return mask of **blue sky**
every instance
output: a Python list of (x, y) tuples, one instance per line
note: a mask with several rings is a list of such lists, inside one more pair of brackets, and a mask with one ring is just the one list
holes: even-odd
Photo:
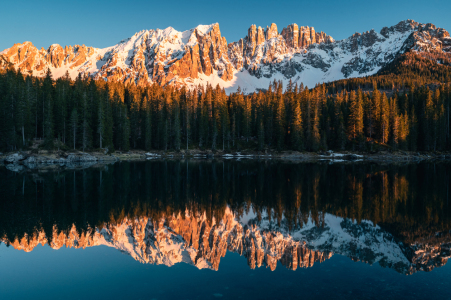
[(0, 51), (19, 42), (30, 41), (36, 46), (45, 48), (55, 43), (63, 45), (83, 44), (99, 48), (111, 46), (143, 29), (163, 29), (169, 26), (181, 31), (189, 29), (201, 24), (219, 23), (222, 34), (230, 42), (235, 41), (245, 36), (251, 24), (264, 27), (276, 22), (280, 31), (289, 24), (296, 23), (300, 26), (313, 26), (318, 31), (323, 31), (338, 40), (349, 36), (356, 32), (366, 31), (373, 28), (379, 32), (382, 27), (394, 25), (402, 20), (409, 19), (424, 23), (432, 23), (451, 32), (451, 1), (447, 0), (438, 1), (434, 0), (424, 1), (411, 0), (349, 1), (276, 1), (237, 1), (233, 0), (225, 1), (181, 1), (177, 0), (167, 1), (115, 1), (83, 1), (34, 1), (25, 0), (21, 1), (4, 1), (1, 5), (0, 30), (1, 34)]

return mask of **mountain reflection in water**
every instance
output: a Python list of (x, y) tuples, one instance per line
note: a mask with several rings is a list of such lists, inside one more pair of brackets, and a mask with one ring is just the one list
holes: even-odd
[(221, 259), (229, 250), (245, 257), (250, 268), (266, 266), (274, 270), (278, 263), (292, 270), (313, 266), (338, 254), (370, 264), (377, 263), (403, 274), (410, 274), (420, 271), (430, 271), (445, 264), (450, 256), (451, 236), (451, 209), (449, 204), (450, 164), (412, 164), (402, 165), (348, 164), (218, 161), (184, 161), (177, 160), (127, 163), (56, 172), (15, 173), (0, 168), (0, 189), (4, 197), (0, 204), (0, 241), (18, 250), (31, 251), (39, 244), (47, 244), (54, 249), (65, 247), (83, 248), (104, 245), (118, 249), (142, 263), (173, 265), (182, 262), (201, 268), (219, 270)]

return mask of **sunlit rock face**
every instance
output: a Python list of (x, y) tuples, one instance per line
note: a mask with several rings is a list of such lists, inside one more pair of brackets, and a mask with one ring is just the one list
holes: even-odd
[(336, 41), (330, 36), (309, 26), (300, 26), (294, 23), (280, 30), (276, 24), (264, 27), (253, 25), (249, 28), (245, 37), (236, 42), (228, 43), (222, 35), (218, 24), (200, 25), (195, 28), (181, 32), (169, 27), (163, 30), (143, 30), (113, 46), (102, 49), (78, 45), (65, 47), (55, 44), (45, 49), (38, 50), (31, 42), (18, 43), (0, 53), (0, 68), (4, 69), (11, 65), (25, 74), (44, 76), (48, 68), (56, 79), (67, 74), (73, 79), (79, 75), (129, 84), (145, 85), (155, 83), (162, 85), (170, 84), (192, 88), (200, 84), (219, 85), (229, 91), (236, 91), (239, 85), (243, 91), (250, 92), (260, 88), (267, 88), (269, 83), (275, 79), (287, 83), (290, 79), (295, 83), (313, 86), (318, 83), (353, 77), (365, 76), (374, 74), (401, 54), (410, 50), (422, 53), (436, 53), (447, 56), (451, 51), (451, 39), (447, 31), (432, 24), (422, 24), (409, 19), (390, 27), (384, 27), (380, 33), (373, 30), (354, 34), (347, 39)]
[(49, 238), (42, 230), (11, 241), (4, 238), (3, 242), (19, 250), (30, 252), (37, 246), (48, 244), (52, 249), (69, 248), (83, 248), (103, 245), (117, 249), (142, 263), (172, 265), (179, 263), (187, 263), (201, 269), (205, 268), (219, 270), (221, 259), (230, 251), (245, 257), (250, 268), (267, 267), (274, 271), (279, 263), (290, 270), (312, 267), (316, 263), (320, 263), (332, 257), (333, 253), (347, 256), (356, 261), (372, 264), (377, 263), (385, 267), (392, 268), (403, 274), (412, 274), (419, 271), (430, 271), (436, 267), (444, 266), (451, 255), (449, 237), (434, 241), (417, 242), (409, 245), (397, 242), (393, 236), (378, 226), (368, 221), (356, 222), (331, 215), (325, 214), (320, 225), (310, 220), (301, 227), (289, 229), (286, 224), (272, 221), (264, 214), (260, 219), (251, 213), (240, 217), (227, 209), (221, 219), (208, 220), (205, 215), (185, 214), (157, 220), (146, 217), (131, 219), (126, 218), (115, 224), (106, 224), (99, 228), (80, 233), (75, 226), (66, 232), (60, 231), (55, 226)]
[(155, 220), (145, 217), (137, 218), (132, 220), (126, 218), (116, 225), (106, 224), (102, 228), (79, 234), (74, 226), (69, 232), (59, 232), (55, 226), (51, 238), (46, 238), (44, 231), (38, 231), (30, 236), (26, 235), (20, 239), (12, 241), (3, 241), (18, 250), (31, 251), (39, 244), (43, 245), (47, 244), (53, 249), (57, 250), (64, 246), (68, 248), (82, 248), (103, 245), (115, 248), (129, 255), (141, 263), (162, 264), (169, 266), (182, 262), (196, 266), (200, 269), (205, 268), (218, 270), (221, 258), (225, 256), (228, 251), (236, 252), (246, 257), (249, 265), (253, 269), (257, 267), (266, 266), (275, 271), (278, 262), (290, 269), (295, 270), (299, 267), (311, 267), (316, 262), (322, 262), (332, 256), (332, 252), (322, 252), (308, 248), (305, 242), (293, 240), (289, 235), (263, 230), (254, 225), (244, 225), (237, 220), (232, 212), (228, 210), (221, 220), (208, 221), (205, 216), (174, 216), (167, 219)]

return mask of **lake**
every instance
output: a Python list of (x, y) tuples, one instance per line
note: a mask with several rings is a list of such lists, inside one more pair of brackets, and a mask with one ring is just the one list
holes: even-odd
[(451, 255), (451, 211), (450, 196), (451, 164), (447, 162), (406, 164), (292, 162), (271, 160), (155, 160), (142, 162), (122, 162), (83, 168), (13, 172), (0, 166), (0, 291), (2, 299), (320, 299), (388, 299), (451, 298), (451, 265), (446, 263)]

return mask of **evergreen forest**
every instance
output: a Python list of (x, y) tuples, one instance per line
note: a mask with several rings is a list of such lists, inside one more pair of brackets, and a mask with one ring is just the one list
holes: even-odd
[(202, 86), (189, 90), (184, 87), (151, 85), (144, 87), (82, 77), (71, 80), (68, 74), (55, 80), (49, 70), (44, 78), (26, 76), (12, 68), (0, 72), (0, 150), (11, 151), (28, 149), (36, 139), (45, 141), (41, 144), (48, 149), (77, 150), (88, 151), (96, 149), (106, 149), (110, 152), (134, 149), (179, 151), (185, 149), (196, 149), (218, 151), (237, 151), (248, 149), (259, 151), (272, 150), (319, 151), (334, 150), (374, 151), (382, 150), (435, 151), (449, 151), (451, 147), (450, 126), (450, 85), (451, 71), (449, 66), (433, 63), (431, 59), (408, 52), (373, 76), (340, 80), (311, 88), (290, 83), (286, 87), (277, 81), (272, 82), (267, 89), (247, 95), (239, 90), (228, 95), (218, 86)]

